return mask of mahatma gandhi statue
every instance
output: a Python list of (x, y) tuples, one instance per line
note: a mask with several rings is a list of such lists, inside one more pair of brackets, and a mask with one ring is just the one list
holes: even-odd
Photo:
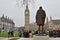
[(44, 28), (43, 28), (46, 16), (46, 14), (44, 10), (43, 10), (41, 6), (40, 7), (38, 11), (37, 10), (36, 18), (36, 22), (39, 27), (39, 36), (40, 34), (40, 28), (42, 25), (42, 29), (41, 33), (43, 34)]

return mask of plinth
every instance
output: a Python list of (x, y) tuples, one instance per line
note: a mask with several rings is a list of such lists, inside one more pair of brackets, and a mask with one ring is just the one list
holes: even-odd
[(49, 40), (49, 36), (35, 36), (34, 35), (33, 40)]

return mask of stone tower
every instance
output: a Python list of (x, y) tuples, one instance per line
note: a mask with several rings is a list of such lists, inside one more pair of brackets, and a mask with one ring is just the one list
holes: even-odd
[(28, 5), (26, 5), (25, 14), (25, 30), (28, 30), (29, 32), (29, 25), (30, 27), (29, 22), (30, 18), (29, 20), (30, 15), (29, 14), (29, 10)]

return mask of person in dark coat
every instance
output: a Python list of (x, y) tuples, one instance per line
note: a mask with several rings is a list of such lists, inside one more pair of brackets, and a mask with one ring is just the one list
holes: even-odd
[[(42, 31), (43, 33), (43, 28), (46, 16), (46, 14), (44, 10), (43, 10), (41, 6), (40, 7), (38, 11), (37, 10), (36, 18), (36, 22), (39, 27), (39, 31), (40, 30), (40, 26), (42, 26)], [(40, 31), (39, 32), (40, 34)]]
[(24, 33), (24, 37), (28, 38), (29, 36), (29, 32), (28, 31), (24, 31), (23, 35)]
[(14, 31), (11, 31), (11, 36), (14, 37)]
[(10, 34), (13, 38), (14, 36), (14, 31), (9, 31), (8, 33), (8, 37), (10, 37)]

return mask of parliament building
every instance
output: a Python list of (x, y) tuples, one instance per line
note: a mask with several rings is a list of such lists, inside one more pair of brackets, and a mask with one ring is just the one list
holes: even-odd
[(4, 13), (1, 18), (0, 16), (0, 33), (2, 31), (9, 32), (7, 31), (12, 31), (15, 26), (15, 23), (13, 22), (14, 21), (8, 18), (6, 17), (8, 16), (4, 17)]

